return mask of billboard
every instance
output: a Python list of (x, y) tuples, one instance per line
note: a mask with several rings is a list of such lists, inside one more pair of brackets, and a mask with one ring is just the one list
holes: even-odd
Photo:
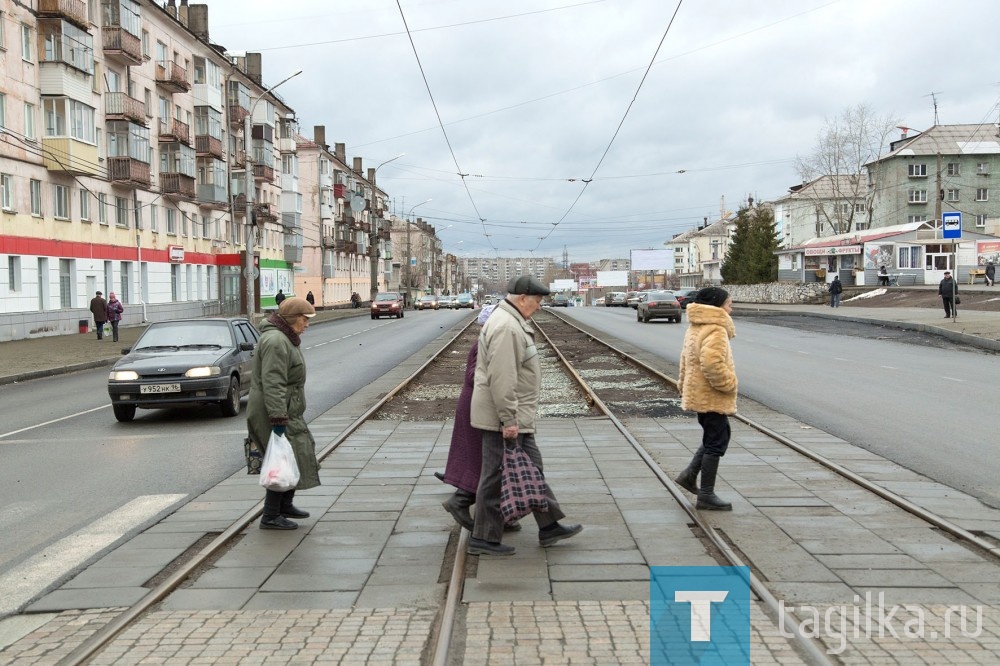
[(634, 271), (672, 271), (674, 268), (674, 248), (667, 249), (635, 249), (631, 250), (631, 269)]
[(551, 292), (574, 291), (577, 289), (577, 282), (573, 279), (556, 279), (549, 285), (549, 289)]
[(597, 286), (602, 288), (609, 287), (627, 287), (629, 283), (627, 271), (597, 271)]

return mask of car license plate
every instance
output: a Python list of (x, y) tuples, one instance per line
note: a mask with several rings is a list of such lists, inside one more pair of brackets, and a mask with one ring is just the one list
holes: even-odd
[(140, 386), (140, 394), (150, 394), (169, 393), (180, 392), (181, 388), (179, 384), (176, 383), (172, 384), (153, 384)]

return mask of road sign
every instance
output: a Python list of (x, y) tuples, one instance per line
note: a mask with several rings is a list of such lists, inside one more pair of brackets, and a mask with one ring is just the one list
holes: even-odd
[(245, 277), (252, 280), (256, 280), (259, 276), (259, 269), (255, 266), (251, 266), (249, 267), (245, 267), (243, 273)]
[(960, 239), (962, 236), (962, 227), (961, 212), (943, 212), (942, 217), (943, 233), (942, 237), (945, 239)]

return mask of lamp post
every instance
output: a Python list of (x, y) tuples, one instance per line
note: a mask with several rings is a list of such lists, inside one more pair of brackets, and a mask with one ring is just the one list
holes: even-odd
[(411, 292), (412, 278), (411, 233), (411, 226), (410, 217), (415, 209), (420, 206), (432, 201), (432, 199), (428, 199), (413, 206), (405, 216), (406, 228), (406, 295), (406, 300), (407, 304), (412, 302)]
[[(373, 303), (378, 291), (378, 265), (379, 249), (377, 245), (378, 235), (379, 231), (376, 217), (372, 215), (369, 237), (370, 279), (370, 298)], [(372, 204), (371, 209), (374, 214), (375, 208), (374, 201), (377, 197), (377, 171), (386, 164), (405, 156), (405, 152), (394, 157), (379, 164), (372, 173)]]
[(286, 82), (302, 73), (302, 70), (298, 70), (278, 83), (271, 86), (253, 100), (249, 109), (249, 113), (244, 120), (245, 185), (246, 208), (245, 213), (245, 222), (247, 226), (246, 247), (247, 265), (244, 272), (244, 276), (246, 280), (246, 307), (247, 317), (252, 323), (255, 311), (255, 282), (257, 275), (253, 252), (255, 226), (253, 218), (253, 202), (254, 184), (252, 142), (251, 138), (253, 115), (257, 104), (270, 92)]

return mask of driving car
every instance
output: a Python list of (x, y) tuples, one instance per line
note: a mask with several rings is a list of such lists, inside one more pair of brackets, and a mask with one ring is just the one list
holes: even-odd
[(474, 299), (470, 293), (460, 293), (455, 300), (455, 309), (475, 309)]
[(631, 291), (626, 293), (626, 305), (634, 309), (637, 307), (639, 296), (641, 292), (635, 291)]
[(686, 309), (687, 304), (693, 300), (700, 289), (683, 288), (685, 289), (672, 290), (675, 296), (680, 304), (682, 309)]
[(404, 300), (402, 294), (398, 292), (382, 292), (377, 294), (375, 298), (372, 302), (370, 310), (372, 319), (378, 319), (384, 316), (400, 318), (404, 318)]
[(109, 374), (108, 390), (116, 420), (123, 422), (133, 421), (137, 408), (148, 409), (187, 407), (208, 404), (218, 404), (224, 416), (233, 417), (240, 413), (242, 397), (248, 395), (251, 387), (253, 352), (259, 339), (259, 333), (246, 318), (202, 318), (170, 320), (150, 324), (132, 347), (123, 350), (124, 356), (115, 363)]
[(434, 295), (426, 295), (419, 298), (414, 306), (416, 310), (422, 310), (429, 309), (438, 310), (439, 306), (438, 297)]
[(626, 304), (626, 299), (625, 301), (626, 293), (624, 292), (610, 292), (605, 295), (605, 307), (620, 306), (624, 307)]
[(550, 304), (551, 307), (569, 307), (569, 301), (568, 297), (564, 294), (555, 294), (552, 298)]
[(454, 309), (455, 303), (454, 296), (447, 295), (439, 296), (439, 304), (441, 308), (446, 309)]
[(657, 318), (665, 318), (672, 322), (679, 323), (681, 319), (681, 306), (670, 290), (645, 292), (641, 294), (637, 308), (637, 321), (645, 323)]

